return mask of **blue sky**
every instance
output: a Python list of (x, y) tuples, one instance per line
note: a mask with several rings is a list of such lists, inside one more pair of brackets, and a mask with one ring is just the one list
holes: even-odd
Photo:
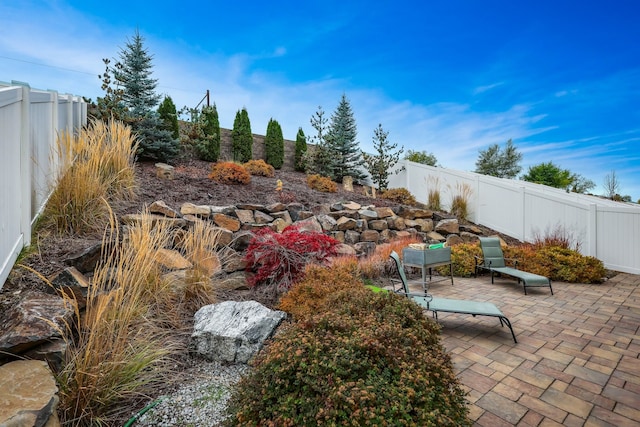
[(373, 131), (380, 122), (392, 141), (407, 149), (432, 152), (444, 167), (473, 171), (480, 151), (492, 144), (504, 145), (510, 137), (523, 156), (523, 173), (530, 166), (549, 161), (596, 182), (595, 194), (603, 194), (604, 177), (614, 170), (621, 185), (620, 194), (640, 199), (640, 3), (634, 0), (552, 1), (519, 2), (490, 0), (378, 1), (167, 2), (119, 1), (18, 1), (0, 3), (0, 81), (20, 80), (40, 89), (51, 89), (92, 98), (102, 95), (98, 75), (104, 71), (103, 58), (115, 58), (138, 28), (153, 59), (159, 92), (170, 95), (178, 107), (197, 105), (208, 88), (219, 110), (222, 127), (232, 128), (236, 112), (246, 106), (254, 133), (264, 134), (270, 117), (280, 122), (285, 138), (294, 139), (299, 126), (310, 136), (313, 132), (309, 120), (320, 105), (330, 116), (344, 93), (351, 102), (358, 128), (358, 139), (363, 150), (372, 151)]

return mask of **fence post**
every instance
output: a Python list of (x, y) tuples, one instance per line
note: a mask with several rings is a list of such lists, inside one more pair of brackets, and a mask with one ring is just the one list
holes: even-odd
[(31, 88), (27, 85), (21, 85), (22, 90), (21, 111), (21, 130), (20, 145), (21, 149), (20, 170), (21, 194), (21, 230), (23, 237), (23, 247), (28, 247), (31, 243), (31, 224), (32, 172), (30, 116), (30, 94)]
[(597, 205), (593, 203), (589, 205), (587, 225), (587, 253), (584, 255), (592, 256), (597, 258)]

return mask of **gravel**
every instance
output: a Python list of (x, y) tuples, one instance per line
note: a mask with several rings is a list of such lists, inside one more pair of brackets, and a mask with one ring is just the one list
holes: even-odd
[(178, 426), (219, 426), (224, 419), (226, 404), (230, 396), (232, 386), (237, 383), (249, 368), (247, 364), (222, 364), (218, 362), (203, 361), (190, 369), (180, 387), (166, 396), (162, 396), (150, 404), (157, 403), (138, 418), (131, 426), (155, 426), (159, 427)]

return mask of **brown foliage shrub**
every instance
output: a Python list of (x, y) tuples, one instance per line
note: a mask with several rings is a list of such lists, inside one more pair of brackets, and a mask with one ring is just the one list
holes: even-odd
[(415, 197), (405, 188), (397, 188), (393, 189), (389, 189), (383, 192), (380, 196), (380, 198), (390, 200), (396, 203), (401, 204), (413, 206), (417, 204)]
[(246, 185), (251, 182), (251, 176), (247, 170), (241, 165), (231, 162), (218, 162), (212, 165), (212, 170), (208, 177), (213, 180), (222, 184), (237, 184)]
[(331, 193), (337, 192), (337, 184), (330, 179), (331, 178), (321, 176), (317, 174), (307, 175), (307, 185), (312, 189), (323, 192), (333, 192)]
[(243, 166), (250, 174), (255, 176), (272, 177), (275, 175), (275, 170), (273, 166), (269, 164), (267, 164), (264, 160), (260, 159), (261, 160), (251, 160), (243, 164)]

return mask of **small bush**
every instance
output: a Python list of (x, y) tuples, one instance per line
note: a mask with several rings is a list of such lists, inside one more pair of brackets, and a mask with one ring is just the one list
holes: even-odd
[[(330, 271), (321, 277), (311, 276), (295, 286), (290, 292), (297, 292), (296, 287), (302, 287), (300, 302), (306, 295), (319, 297), (318, 309), (306, 310), (302, 320), (295, 322), (275, 336), (272, 342), (255, 360), (254, 369), (238, 383), (228, 406), (230, 417), (226, 425), (259, 426), (372, 425), (470, 426), (464, 392), (453, 371), (451, 360), (439, 341), (439, 328), (435, 322), (425, 316), (419, 306), (409, 300), (390, 293), (374, 293), (351, 278), (349, 288), (344, 289), (342, 271), (332, 278)], [(318, 295), (313, 289), (317, 286), (336, 290)]]
[(362, 285), (362, 281), (358, 277), (358, 265), (355, 259), (348, 260), (343, 259), (331, 264), (331, 268), (317, 265), (309, 265), (305, 270), (303, 279), (282, 296), (278, 308), (291, 314), (293, 318), (298, 320), (310, 317), (317, 313), (324, 304), (327, 296), (342, 290), (355, 288)]
[(325, 192), (337, 192), (337, 184), (330, 179), (331, 178), (321, 176), (317, 174), (307, 175), (307, 183), (310, 188), (318, 191)]
[(245, 185), (249, 184), (251, 180), (251, 176), (247, 170), (243, 166), (233, 162), (219, 162), (212, 165), (212, 170), (208, 177), (217, 182), (224, 184), (232, 184), (230, 185), (238, 184)]
[[(475, 260), (474, 256), (481, 256), (482, 253), (480, 247), (477, 243), (463, 243), (451, 247), (451, 256), (453, 271), (453, 275), (457, 277), (470, 277), (474, 274), (475, 268)], [(439, 274), (444, 276), (449, 275), (449, 266), (440, 266), (435, 268)]]
[(315, 232), (301, 232), (294, 226), (289, 226), (281, 233), (277, 233), (268, 228), (260, 229), (252, 239), (245, 253), (244, 259), (247, 264), (247, 269), (256, 273), (247, 280), (250, 286), (257, 286), (275, 298), (302, 277), (306, 265), (312, 263), (322, 264), (327, 262), (328, 258), (335, 255), (338, 241), (324, 234)]
[(373, 254), (359, 260), (358, 263), (361, 274), (364, 278), (373, 279), (388, 275), (396, 275), (395, 265), (389, 256), (393, 250), (401, 256), (403, 248), (413, 243), (423, 243), (421, 237), (415, 236), (416, 237), (397, 238), (387, 243), (377, 245)]
[(549, 228), (542, 234), (538, 232), (534, 233), (532, 245), (536, 248), (540, 248), (549, 246), (558, 247), (579, 251), (581, 244), (571, 231), (565, 228), (562, 224), (558, 224), (553, 229)]
[(243, 165), (243, 166), (250, 174), (254, 176), (273, 177), (275, 173), (275, 168), (271, 165), (266, 163), (264, 160), (260, 159), (261, 160), (251, 160)]
[(405, 188), (396, 188), (394, 189), (389, 189), (380, 194), (380, 198), (390, 200), (396, 203), (405, 205), (414, 206), (417, 204), (415, 197)]

